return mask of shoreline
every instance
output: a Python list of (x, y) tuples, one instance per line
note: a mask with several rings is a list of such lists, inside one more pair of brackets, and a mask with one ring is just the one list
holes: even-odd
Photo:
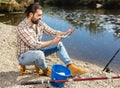
[[(34, 80), (32, 81), (40, 80), (51, 79), (45, 76), (39, 75), (41, 76), (36, 76), (36, 75), (33, 71), (32, 74), (27, 74), (23, 76), (19, 76), (19, 67), (18, 62), (16, 58), (16, 29), (15, 31), (16, 26), (7, 25), (2, 23), (0, 23), (0, 42), (1, 40), (0, 47), (0, 64), (1, 62), (0, 71), (0, 88), (48, 88), (53, 88), (50, 85), (46, 84), (31, 85), (25, 86), (20, 85), (21, 82), (24, 81), (29, 81)], [(120, 88), (120, 79), (117, 79), (112, 82), (113, 81), (104, 80), (96, 81), (92, 81), (74, 82), (70, 82), (66, 83), (64, 88), (81, 88), (79, 87), (86, 88), (112, 88), (110, 87), (116, 88)], [(76, 77), (83, 78), (88, 78), (101, 77), (110, 76), (108, 77), (115, 76), (120, 76), (120, 74), (116, 74), (111, 72), (112, 73), (102, 72), (102, 68), (96, 65), (92, 64), (88, 62), (81, 61), (76, 59), (72, 59), (73, 62), (79, 67), (83, 68), (87, 68), (89, 70), (88, 73), (81, 75), (80, 75)], [(53, 64), (60, 64), (64, 65), (56, 56), (54, 53), (53, 55), (46, 57), (46, 59), (49, 67), (50, 66)]]

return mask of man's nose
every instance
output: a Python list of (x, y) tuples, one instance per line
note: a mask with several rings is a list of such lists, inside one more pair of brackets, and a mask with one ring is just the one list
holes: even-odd
[(40, 16), (39, 18), (41, 21), (42, 16)]

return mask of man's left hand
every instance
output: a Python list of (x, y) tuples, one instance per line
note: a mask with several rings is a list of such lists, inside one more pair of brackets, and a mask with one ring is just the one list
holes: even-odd
[(71, 28), (68, 28), (68, 29), (66, 33), (68, 36), (69, 36), (75, 31)]

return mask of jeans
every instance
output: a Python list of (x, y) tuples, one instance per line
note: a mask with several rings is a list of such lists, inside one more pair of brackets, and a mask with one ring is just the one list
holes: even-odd
[(72, 62), (63, 44), (61, 43), (63, 42), (59, 42), (58, 44), (52, 46), (39, 50), (40, 49), (34, 50), (30, 50), (20, 55), (20, 57), (18, 59), (19, 63), (23, 65), (30, 65), (35, 64), (39, 67), (43, 69), (43, 70), (47, 68), (47, 64), (45, 60), (45, 57), (52, 54), (52, 53), (56, 52), (61, 61), (62, 61), (67, 65), (71, 63), (72, 63)]

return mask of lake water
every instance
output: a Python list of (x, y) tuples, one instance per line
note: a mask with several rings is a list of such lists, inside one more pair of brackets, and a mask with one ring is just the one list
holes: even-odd
[[(48, 24), (51, 27), (58, 30), (67, 31), (68, 28), (71, 27), (76, 30), (71, 36), (62, 40), (71, 58), (79, 59), (80, 60), (89, 62), (100, 66), (104, 68), (104, 67), (115, 53), (120, 47), (120, 10), (105, 10), (95, 9), (73, 8), (75, 9), (69, 8), (65, 9), (61, 8), (47, 8), (47, 6), (44, 10), (44, 12), (42, 20)], [(7, 14), (4, 16), (0, 17), (0, 21), (6, 23), (14, 25), (16, 25), (24, 18), (23, 14)], [(120, 51), (116, 56), (112, 62), (109, 67), (110, 68), (115, 72), (120, 72)]]

